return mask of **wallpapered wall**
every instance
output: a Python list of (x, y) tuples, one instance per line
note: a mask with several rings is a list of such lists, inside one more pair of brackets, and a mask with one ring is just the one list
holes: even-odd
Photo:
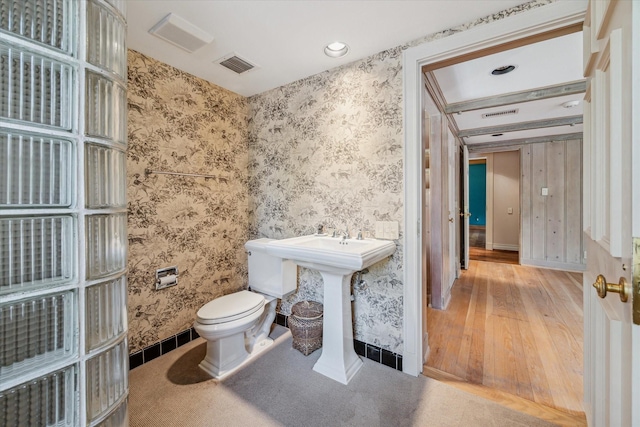
[[(248, 200), (247, 177), (248, 150), (247, 99), (134, 51), (128, 52), (128, 137), (129, 143), (127, 167), (128, 187), (129, 281), (129, 345), (133, 352), (192, 326), (196, 311), (205, 303), (216, 297), (236, 291), (246, 286), (246, 257), (243, 245), (248, 237)], [(179, 268), (178, 286), (155, 291), (155, 269), (175, 265)], [(209, 174), (216, 178), (184, 177), (144, 173), (147, 168), (153, 170)]]
[[(252, 236), (280, 238), (312, 233), (318, 224), (342, 230), (348, 229), (353, 236), (362, 228), (365, 235), (372, 235), (376, 221), (403, 221), (402, 168), (402, 113), (401, 48), (378, 54), (363, 61), (306, 79), (251, 98), (250, 141), (250, 212)], [(354, 309), (355, 335), (357, 339), (395, 351), (401, 350), (402, 306), (402, 245), (398, 239), (396, 252), (390, 259), (373, 266), (363, 276), (368, 286), (364, 289), (356, 289)], [(322, 302), (322, 280), (318, 273), (300, 269), (299, 292), (282, 302), (280, 310), (288, 314), (293, 303), (304, 298)]]
[[(464, 25), (431, 35), (401, 46), (253, 97), (248, 100), (130, 50), (129, 59), (129, 133), (128, 178), (130, 251), (129, 274), (130, 347), (132, 352), (189, 327), (199, 307), (211, 298), (237, 290), (246, 284), (246, 256), (242, 245), (247, 239), (261, 237), (282, 238), (313, 232), (318, 224), (372, 235), (376, 221), (399, 221), (401, 231), (394, 257), (370, 268), (363, 276), (367, 286), (355, 289), (355, 338), (401, 354), (402, 350), (402, 243), (403, 227), (402, 162), (402, 50), (546, 4), (552, 0), (537, 0)], [(320, 275), (301, 268), (299, 275), (299, 291), (281, 303), (279, 310), (287, 315), (293, 302), (304, 299), (323, 300)], [(181, 270), (178, 287), (154, 291), (154, 269), (177, 264)], [(220, 175), (216, 180), (181, 178), (143, 174), (145, 167)]]
[[(373, 266), (363, 277), (369, 285), (364, 289), (355, 289), (354, 318), (355, 338), (398, 353), (402, 353), (402, 258), (403, 212), (402, 51), (408, 47), (446, 36), (549, 3), (549, 1), (539, 1), (526, 4), (462, 26), (419, 39), (406, 45), (384, 51), (367, 58), (293, 83), (250, 98), (250, 212), (252, 236), (283, 238), (312, 232), (319, 223), (354, 231), (362, 229), (372, 232), (376, 221), (399, 221), (401, 230), (396, 252), (391, 259)], [(281, 304), (281, 312), (288, 313), (293, 302), (303, 299), (323, 300), (320, 275), (302, 269), (299, 291)]]

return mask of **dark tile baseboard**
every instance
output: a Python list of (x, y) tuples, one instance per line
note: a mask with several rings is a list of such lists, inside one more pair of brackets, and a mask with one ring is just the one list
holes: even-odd
[[(129, 355), (129, 368), (133, 369), (175, 349), (199, 337), (194, 328), (190, 328), (170, 337), (145, 348)], [(357, 354), (368, 359), (400, 371), (402, 371), (402, 355), (394, 353), (371, 344), (366, 343), (354, 339), (354, 347)], [(288, 316), (284, 315), (280, 313), (276, 313), (276, 318), (274, 323), (284, 327), (288, 327)]]
[(146, 347), (142, 350), (130, 354), (129, 359), (129, 366), (130, 370), (150, 361), (179, 347), (199, 337), (199, 336), (193, 327), (192, 328), (182, 331), (175, 335), (154, 344)]
[[(357, 354), (376, 362), (400, 371), (403, 369), (402, 360), (402, 355), (400, 354), (394, 353), (371, 344), (365, 343), (361, 341), (354, 339), (354, 347)], [(288, 328), (288, 316), (284, 315), (280, 313), (276, 313), (275, 323)]]

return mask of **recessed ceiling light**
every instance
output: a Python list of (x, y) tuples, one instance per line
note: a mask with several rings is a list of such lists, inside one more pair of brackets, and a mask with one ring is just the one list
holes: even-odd
[(493, 134), (490, 136), (495, 137), (499, 137), (505, 135), (502, 133), (496, 133), (498, 134)]
[(335, 58), (343, 57), (347, 54), (349, 50), (349, 46), (342, 42), (334, 42), (327, 45), (324, 49), (325, 54), (330, 57)]
[(573, 108), (579, 105), (581, 101), (575, 100), (571, 101), (568, 101), (563, 103), (562, 106), (565, 108)]
[(511, 65), (504, 65), (506, 66), (502, 66), (495, 69), (490, 73), (493, 75), (501, 75), (509, 73), (515, 70), (517, 66)]

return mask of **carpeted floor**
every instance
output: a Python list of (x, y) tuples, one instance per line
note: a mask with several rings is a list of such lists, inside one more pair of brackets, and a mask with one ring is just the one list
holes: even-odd
[(276, 339), (274, 345), (236, 373), (221, 381), (213, 380), (197, 367), (205, 353), (205, 343), (201, 338), (131, 371), (129, 405), (131, 427), (154, 426), (171, 427), (208, 426), (414, 426), (462, 426), (467, 427), (498, 426), (552, 426), (552, 424), (507, 408), (422, 376), (415, 378), (364, 358), (364, 365), (348, 385), (343, 385), (312, 371), (313, 365), (321, 353), (321, 349), (306, 357), (291, 347), (291, 336), (288, 329), (276, 326), (271, 336)]

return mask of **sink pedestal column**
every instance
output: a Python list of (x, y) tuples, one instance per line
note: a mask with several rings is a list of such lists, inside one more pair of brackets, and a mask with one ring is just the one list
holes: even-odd
[(320, 271), (324, 284), (324, 294), (323, 303), (324, 307), (323, 324), (323, 344), (321, 356), (314, 366), (313, 370), (346, 385), (361, 367), (363, 363), (354, 350), (352, 314), (350, 292), (350, 283), (353, 272), (337, 269), (333, 271)]

